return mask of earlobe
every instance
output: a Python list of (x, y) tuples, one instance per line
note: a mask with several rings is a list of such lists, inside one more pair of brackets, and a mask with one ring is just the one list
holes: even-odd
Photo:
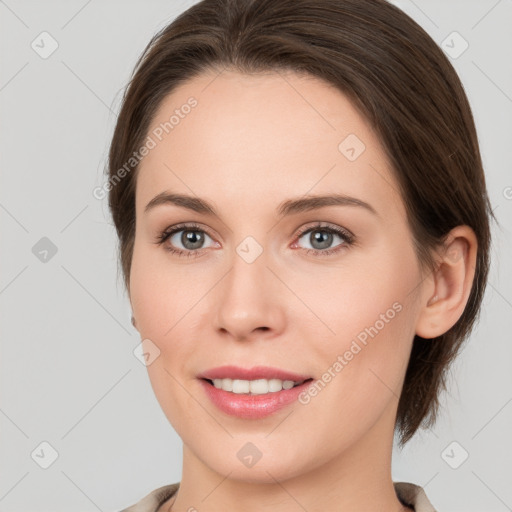
[(416, 335), (426, 339), (430, 339), (440, 336), (446, 332), (458, 321), (464, 310), (470, 295), (475, 272), (477, 245), (476, 237), (472, 229), (468, 226), (457, 226), (449, 234), (444, 245), (437, 258), (436, 270), (432, 274), (430, 281), (435, 288), (432, 294), (432, 287), (425, 291), (428, 295), (422, 298), (425, 304), (421, 308), (416, 327)]

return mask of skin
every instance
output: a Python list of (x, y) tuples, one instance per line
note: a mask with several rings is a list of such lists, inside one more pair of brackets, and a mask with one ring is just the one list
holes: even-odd
[[(415, 333), (429, 339), (447, 331), (462, 314), (471, 289), (476, 257), (476, 238), (468, 226), (455, 227), (445, 248), (438, 252), (438, 270), (433, 273), (420, 269), (399, 190), (378, 137), (342, 92), (317, 79), (287, 72), (246, 75), (226, 70), (221, 73), (207, 72), (179, 86), (161, 104), (148, 133), (164, 122), (193, 95), (199, 103), (141, 162), (136, 189), (136, 232), (129, 290), (136, 326), (142, 339), (151, 339), (161, 353), (148, 367), (151, 384), (162, 409), (183, 441), (183, 470), (179, 492), (159, 510), (223, 512), (229, 510), (288, 512), (300, 510), (406, 511), (397, 498), (390, 473), (395, 414)], [(371, 326), (397, 302), (402, 308), (307, 405), (294, 403), (262, 420), (241, 419), (224, 414), (210, 402), (196, 376), (202, 371), (226, 364), (275, 366), (319, 379), (365, 328)], [(278, 218), (275, 208), (287, 199), (337, 192), (368, 202), (378, 214), (356, 206), (331, 206)], [(199, 223), (205, 239), (194, 257), (180, 257), (165, 250), (165, 245), (190, 252), (192, 244), (183, 245), (180, 232), (160, 246), (154, 242), (160, 233), (181, 222)], [(211, 201), (220, 217), (193, 212), (170, 203), (143, 213), (151, 199), (165, 190), (195, 196)], [(356, 240), (352, 246), (336, 234), (327, 246), (341, 251), (322, 257), (323, 246), (312, 237), (316, 231), (297, 236), (298, 229), (315, 225), (318, 221), (350, 230)], [(337, 147), (349, 134), (355, 134), (367, 147), (355, 161), (348, 160)], [(255, 239), (264, 252), (249, 264), (235, 250), (248, 235)], [(236, 454), (248, 441), (257, 446), (263, 457), (250, 469), (240, 462)], [(317, 248), (318, 256), (306, 253)]]

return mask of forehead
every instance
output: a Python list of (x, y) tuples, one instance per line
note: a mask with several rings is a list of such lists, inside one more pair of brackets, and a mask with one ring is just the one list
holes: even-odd
[(266, 200), (273, 204), (283, 199), (309, 193), (317, 194), (335, 191), (358, 196), (362, 199), (379, 203), (384, 207), (390, 200), (396, 203), (399, 196), (383, 147), (374, 131), (343, 93), (333, 86), (315, 77), (287, 72), (269, 72), (248, 75), (226, 70), (220, 73), (209, 72), (183, 83), (163, 100), (147, 132), (155, 144), (141, 162), (137, 182), (137, 211), (159, 192), (170, 190), (211, 198), (212, 202), (239, 203), (261, 207)]

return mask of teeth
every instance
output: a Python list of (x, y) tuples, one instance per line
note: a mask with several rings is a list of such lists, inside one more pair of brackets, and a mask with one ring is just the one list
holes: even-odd
[(279, 379), (260, 379), (251, 381), (245, 380), (225, 378), (226, 379), (213, 379), (213, 383), (216, 388), (235, 393), (236, 394), (265, 394), (271, 392), (277, 392), (283, 389), (287, 390), (303, 382), (296, 382), (289, 380), (283, 381)]

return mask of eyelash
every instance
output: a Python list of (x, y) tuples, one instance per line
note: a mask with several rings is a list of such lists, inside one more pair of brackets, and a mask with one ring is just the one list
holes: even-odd
[[(329, 256), (355, 244), (355, 236), (347, 230), (342, 228), (319, 223), (302, 229), (295, 235), (298, 240), (305, 234), (314, 231), (321, 231), (338, 235), (345, 241), (332, 249), (319, 250), (315, 249), (304, 249), (307, 254), (311, 254), (315, 256)], [(189, 224), (180, 224), (164, 231), (157, 236), (155, 243), (162, 246), (171, 236), (180, 231), (201, 232), (206, 234), (212, 238), (208, 233), (197, 224), (193, 223)], [(166, 245), (165, 250), (180, 257), (197, 257), (201, 249), (183, 251)]]

